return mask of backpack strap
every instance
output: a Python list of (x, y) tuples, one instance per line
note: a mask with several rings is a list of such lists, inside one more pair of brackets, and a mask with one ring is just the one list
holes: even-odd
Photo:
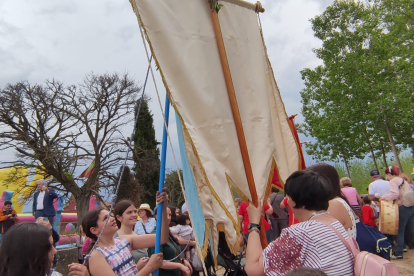
[(400, 190), (402, 186), (403, 186), (405, 181), (404, 180), (403, 178), (402, 182), (398, 187), (399, 191)]
[(145, 233), (148, 234), (148, 233), (144, 224), (142, 220), (141, 221), (142, 225)]
[(273, 204), (275, 200), (277, 195), (276, 195), (271, 202), (271, 206), (273, 207)]

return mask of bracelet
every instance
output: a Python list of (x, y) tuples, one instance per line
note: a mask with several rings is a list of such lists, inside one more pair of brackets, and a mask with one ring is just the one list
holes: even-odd
[(253, 232), (259, 233), (260, 235), (260, 231), (258, 227), (251, 227), (249, 230), (249, 234), (251, 234)]

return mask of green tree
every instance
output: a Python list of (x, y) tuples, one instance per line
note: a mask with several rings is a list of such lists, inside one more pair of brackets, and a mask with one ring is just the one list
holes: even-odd
[[(387, 1), (378, 1), (366, 4), (352, 1), (336, 1), (320, 15), (310, 20), (316, 37), (322, 41), (322, 47), (314, 50), (318, 58), (323, 61), (323, 65), (316, 68), (302, 70), (302, 77), (305, 81), (305, 88), (301, 92), (305, 122), (301, 127), (301, 131), (316, 138), (319, 142), (313, 145), (313, 149), (326, 158), (336, 159), (342, 157), (346, 163), (346, 158), (361, 158), (369, 152), (377, 168), (376, 152), (381, 151), (386, 162), (384, 151), (392, 148), (397, 164), (400, 165), (398, 152), (405, 142), (407, 146), (412, 139), (412, 118), (409, 114), (412, 109), (412, 87), (413, 79), (406, 76), (412, 76), (412, 67), (406, 66), (412, 54), (408, 53), (413, 40), (397, 38), (392, 29), (394, 23), (387, 24), (385, 20), (389, 14), (389, 9), (384, 7)], [(403, 22), (399, 26), (397, 34), (404, 31)], [(387, 136), (388, 144), (383, 143)]]
[[(177, 207), (182, 205), (181, 204), (185, 201), (184, 198), (183, 192), (180, 184), (178, 175), (176, 170), (172, 171), (171, 171), (166, 174), (165, 183), (165, 187), (168, 189), (169, 203)], [(183, 173), (181, 169), (180, 170), (181, 179), (183, 180)]]
[[(159, 143), (155, 140), (155, 132), (153, 124), (153, 115), (150, 111), (148, 105), (149, 98), (145, 97), (142, 102), (138, 121), (135, 127), (135, 131), (133, 136), (134, 146), (134, 152), (133, 157), (135, 164), (134, 170), (135, 172), (135, 176), (142, 188), (141, 201), (144, 203), (148, 203), (151, 207), (155, 207), (156, 204), (155, 199), (155, 195), (158, 190), (160, 163), (159, 155), (160, 155), (158, 147)], [(138, 100), (135, 113), (140, 102)]]
[[(136, 179), (128, 166), (127, 165), (124, 169), (121, 180), (119, 188), (117, 195), (117, 198), (116, 203), (120, 201), (120, 200), (127, 199), (133, 202), (136, 207), (139, 207), (141, 203), (141, 195), (144, 189), (142, 187), (139, 183), (137, 179)], [(119, 181), (119, 177), (122, 171), (122, 165), (119, 170), (117, 178), (115, 180), (116, 185)]]

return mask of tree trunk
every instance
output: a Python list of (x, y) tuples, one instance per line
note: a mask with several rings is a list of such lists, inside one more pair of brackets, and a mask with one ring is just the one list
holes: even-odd
[(365, 136), (367, 140), (368, 145), (370, 149), (371, 154), (374, 164), (375, 167), (378, 171), (378, 167), (376, 161), (374, 152), (373, 148), (369, 139), (369, 136), (367, 130), (366, 124), (364, 122), (364, 128)]
[(76, 197), (75, 196), (77, 213), (78, 223), (78, 227), (81, 225), (82, 221), (82, 219), (89, 210), (89, 207), (90, 195), (85, 194), (81, 193), (80, 196)]
[(391, 144), (392, 150), (396, 161), (401, 171), (402, 172), (403, 172), (402, 168), (398, 154), (398, 152), (390, 129), (389, 126), (388, 120), (386, 114), (384, 114), (384, 117), (385, 125), (389, 140)]
[(388, 167), (386, 156), (386, 155), (383, 142), (381, 138), (381, 146), (382, 156), (385, 168), (386, 167)]
[(348, 177), (350, 178), (351, 177), (350, 174), (348, 164), (347, 159), (343, 156), (344, 161), (347, 173)]

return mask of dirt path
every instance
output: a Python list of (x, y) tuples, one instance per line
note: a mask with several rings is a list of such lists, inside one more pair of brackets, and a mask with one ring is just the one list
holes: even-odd
[(410, 249), (412, 250), (408, 250), (408, 252), (404, 252), (404, 259), (400, 260), (397, 260), (391, 261), (397, 265), (400, 275), (401, 276), (410, 276), (414, 275), (414, 249)]

